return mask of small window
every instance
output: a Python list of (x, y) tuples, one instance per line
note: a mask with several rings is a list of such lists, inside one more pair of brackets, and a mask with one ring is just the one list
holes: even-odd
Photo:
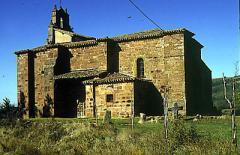
[(113, 94), (107, 94), (106, 97), (106, 102), (113, 102)]

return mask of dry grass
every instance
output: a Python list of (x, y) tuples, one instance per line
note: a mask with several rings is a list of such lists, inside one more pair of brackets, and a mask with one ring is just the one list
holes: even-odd
[[(8, 153), (9, 154), (32, 154), (36, 155), (63, 154), (139, 154), (164, 154), (167, 152), (173, 154), (210, 154), (208, 155), (217, 154), (237, 154), (227, 139), (217, 139), (216, 136), (212, 136), (211, 132), (204, 131), (198, 126), (191, 123), (180, 122), (171, 124), (169, 132), (168, 147), (166, 147), (162, 132), (162, 126), (161, 122), (155, 124), (147, 123), (143, 125), (137, 125), (133, 131), (131, 128), (123, 120), (115, 120), (113, 124), (99, 125), (97, 126), (87, 120), (67, 119), (41, 119), (37, 120), (18, 121), (10, 123), (2, 122), (0, 128), (0, 154)], [(202, 124), (206, 123), (208, 120), (204, 120)]]

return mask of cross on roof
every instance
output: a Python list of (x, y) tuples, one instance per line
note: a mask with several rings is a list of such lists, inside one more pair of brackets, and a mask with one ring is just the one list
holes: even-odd
[(179, 110), (183, 110), (183, 106), (178, 106), (178, 103), (174, 103), (174, 106), (173, 107), (168, 109), (168, 111), (172, 111), (174, 115), (174, 119), (177, 119), (178, 117), (178, 112)]

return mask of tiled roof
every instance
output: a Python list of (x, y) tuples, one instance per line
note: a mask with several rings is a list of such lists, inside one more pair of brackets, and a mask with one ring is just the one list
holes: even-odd
[(72, 48), (73, 47), (80, 47), (91, 46), (96, 45), (99, 43), (95, 40), (88, 40), (86, 41), (75, 42), (65, 43), (60, 43), (59, 45), (66, 47)]
[(62, 47), (62, 46), (65, 47), (80, 47), (91, 46), (96, 45), (99, 43), (95, 40), (89, 40), (85, 41), (76, 42), (62, 43), (52, 44), (41, 46), (31, 49), (22, 50), (15, 52), (16, 55), (21, 54), (22, 54), (30, 52), (35, 52), (42, 51), (53, 48)]
[(55, 76), (54, 79), (77, 79), (84, 78), (97, 77), (101, 74), (103, 74), (107, 72), (102, 70), (101, 71), (94, 69), (89, 69), (87, 70), (77, 70), (62, 74), (58, 75)]
[(130, 82), (135, 80), (136, 78), (125, 74), (119, 73), (114, 73), (112, 74), (108, 74), (106, 77), (102, 78), (97, 78), (89, 80), (87, 80), (83, 81), (83, 84), (93, 84), (94, 81), (97, 84), (105, 84), (109, 83), (124, 82)]
[[(112, 41), (119, 42), (123, 42), (135, 40), (145, 39), (162, 37), (167, 35), (183, 33), (186, 33), (192, 36), (195, 34), (185, 29), (167, 30), (154, 29), (152, 30), (144, 31), (135, 33), (118, 36), (109, 38), (108, 37), (104, 38), (98, 38), (98, 39), (89, 37), (89, 39), (93, 39), (92, 40), (82, 41), (77, 42), (61, 43), (54, 44), (50, 45), (46, 45), (31, 49), (22, 50), (15, 52), (16, 55), (26, 53), (33, 51), (33, 52), (38, 51), (43, 51), (50, 48), (55, 48), (60, 46), (69, 47), (67, 48), (78, 47), (93, 46), (98, 44), (98, 42), (103, 42), (111, 40)], [(84, 37), (88, 37), (80, 35), (78, 36)], [(77, 35), (78, 34), (72, 33), (75, 35)], [(63, 31), (65, 30), (60, 30)], [(71, 33), (73, 32), (68, 32)]]
[(135, 40), (142, 39), (154, 38), (161, 37), (167, 35), (182, 33), (186, 32), (187, 33), (191, 36), (195, 36), (193, 35), (195, 34), (183, 28), (182, 29), (170, 30), (164, 30), (156, 29), (144, 31), (130, 34), (128, 34), (114, 37), (110, 38), (114, 41), (119, 42)]

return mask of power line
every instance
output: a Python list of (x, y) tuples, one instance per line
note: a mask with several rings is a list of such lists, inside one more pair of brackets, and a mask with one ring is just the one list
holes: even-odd
[(156, 26), (161, 30), (163, 31), (163, 29), (155, 22), (142, 11), (132, 0), (127, 0), (142, 14), (142, 15), (147, 18), (150, 22)]

